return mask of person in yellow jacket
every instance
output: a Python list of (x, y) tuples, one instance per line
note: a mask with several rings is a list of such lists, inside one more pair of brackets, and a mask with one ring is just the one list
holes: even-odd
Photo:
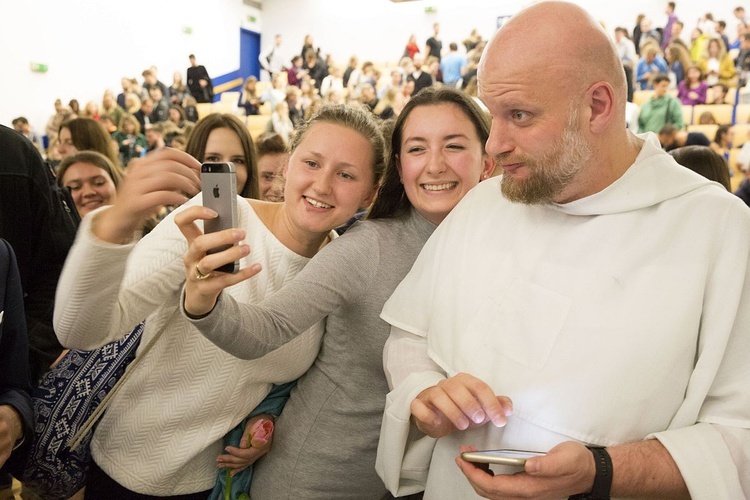
[(733, 61), (728, 54), (721, 39), (719, 38), (712, 38), (708, 40), (705, 53), (697, 62), (698, 67), (703, 71), (706, 76), (706, 80), (709, 86), (713, 86), (719, 84), (723, 84), (729, 87), (733, 86), (737, 86), (737, 71)]

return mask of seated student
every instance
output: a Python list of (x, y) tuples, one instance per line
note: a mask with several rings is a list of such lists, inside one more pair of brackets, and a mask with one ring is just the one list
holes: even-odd
[[(218, 454), (222, 451), (222, 437), (248, 415), (268, 393), (272, 383), (294, 380), (307, 370), (316, 356), (321, 330), (316, 326), (293, 342), (256, 361), (240, 361), (207, 342), (181, 313), (182, 288), (228, 286), (226, 293), (241, 303), (258, 301), (284, 287), (332, 236), (331, 230), (351, 217), (359, 206), (371, 203), (383, 164), (384, 142), (376, 124), (362, 111), (339, 107), (322, 111), (297, 138), (289, 162), (285, 202), (277, 205), (238, 197), (239, 228), (203, 236), (210, 246), (229, 244), (228, 250), (208, 255), (191, 244), (201, 234), (202, 221), (216, 215), (202, 206), (200, 195), (174, 211), (147, 236), (133, 245), (132, 232), (160, 205), (180, 205), (200, 190), (199, 162), (181, 151), (165, 149), (132, 163), (114, 206), (90, 214), (83, 222), (61, 278), (55, 320), (60, 340), (72, 347), (89, 349), (120, 337), (145, 317), (142, 346), (159, 336), (114, 397), (94, 432), (91, 448), (94, 462), (85, 495), (91, 498), (141, 499), (145, 496), (177, 496), (181, 499), (205, 499), (215, 480)], [(238, 167), (238, 191), (248, 184), (258, 196), (254, 165)], [(240, 261), (241, 269), (235, 274), (220, 273), (216, 268), (231, 261)], [(265, 447), (232, 451), (249, 454), (252, 462), (269, 449)], [(261, 268), (259, 277), (246, 280)]]
[(730, 179), (727, 168), (726, 163), (723, 158), (709, 147), (702, 145), (692, 145), (677, 148), (670, 151), (671, 156), (681, 165), (686, 167), (703, 176), (722, 185), (727, 191), (731, 191)]
[(144, 154), (148, 146), (145, 136), (140, 133), (140, 125), (134, 116), (129, 114), (122, 117), (118, 130), (112, 135), (118, 144), (120, 163), (125, 169), (133, 158), (139, 157)]
[[(380, 500), (387, 491), (375, 471), (375, 456), (387, 389), (382, 363), (383, 346), (390, 330), (379, 317), (383, 305), (412, 264), (423, 244), (468, 191), (492, 174), (495, 164), (483, 149), (490, 131), (487, 117), (468, 96), (454, 89), (425, 89), (408, 103), (395, 123), (391, 141), (391, 155), (385, 179), (367, 221), (355, 223), (343, 236), (321, 252), (297, 278), (263, 302), (253, 305), (236, 303), (219, 282), (208, 286), (208, 280), (193, 290), (186, 288), (185, 311), (193, 316), (209, 313), (193, 323), (206, 336), (222, 348), (242, 358), (254, 359), (294, 338), (325, 317), (325, 334), (315, 363), (299, 381), (277, 423), (273, 451), (259, 463), (252, 486), (252, 498), (357, 499)], [(192, 246), (200, 248), (197, 238)]]
[(698, 119), (698, 124), (702, 125), (711, 124), (717, 124), (717, 121), (714, 115), (711, 111), (706, 111), (702, 112)]
[(275, 133), (269, 133), (267, 132), (260, 135), (256, 141), (259, 196), (259, 200), (274, 202), (280, 202), (284, 200), (284, 185), (285, 183), (283, 169), (288, 161), (288, 149), (285, 142), (281, 136)]
[(649, 90), (653, 89), (653, 78), (658, 74), (666, 74), (668, 70), (667, 63), (659, 53), (658, 44), (652, 43), (645, 46), (642, 51), (642, 56), (639, 60), (636, 66), (635, 79), (638, 84), (640, 90)]
[(257, 94), (257, 83), (258, 81), (256, 77), (251, 75), (245, 79), (238, 102), (238, 107), (243, 108), (245, 116), (258, 115), (260, 112), (259, 108), (261, 104), (260, 98)]
[(638, 118), (639, 124), (639, 132), (658, 132), (665, 124), (672, 124), (679, 129), (683, 128), (684, 124), (682, 112), (682, 106), (680, 101), (668, 94), (669, 86), (669, 77), (664, 74), (658, 74), (653, 79), (653, 87), (655, 91), (654, 95), (648, 101), (643, 104)]
[(707, 99), (708, 85), (705, 80), (703, 73), (698, 66), (693, 65), (687, 69), (685, 79), (677, 85), (678, 91), (677, 96), (683, 105), (692, 105), (705, 104)]
[(688, 132), (683, 129), (677, 129), (674, 125), (666, 124), (658, 131), (658, 137), (663, 149), (670, 151), (674, 149), (692, 145), (709, 146), (711, 142), (706, 135), (700, 132)]
[(286, 144), (289, 144), (294, 130), (294, 125), (291, 120), (290, 117), (289, 107), (286, 101), (282, 101), (277, 103), (274, 109), (271, 117), (272, 131), (281, 136)]
[(728, 90), (729, 90), (727, 86), (723, 84), (717, 84), (709, 89), (709, 97), (707, 97), (707, 104), (731, 104), (727, 99)]
[(750, 175), (747, 175), (745, 179), (739, 185), (737, 190), (734, 191), (734, 194), (738, 196), (741, 199), (750, 207)]
[(729, 86), (737, 86), (737, 70), (732, 59), (727, 52), (722, 42), (719, 38), (711, 38), (708, 42), (705, 53), (697, 60), (697, 64), (706, 76), (706, 80), (709, 86), (712, 86), (720, 83)]
[(730, 169), (736, 169), (742, 172), (750, 173), (750, 130), (748, 130), (747, 136), (739, 154), (736, 161), (736, 164), (733, 165), (729, 165)]
[(58, 152), (61, 160), (79, 151), (89, 150), (97, 152), (107, 157), (115, 165), (120, 167), (116, 143), (100, 124), (94, 120), (89, 118), (78, 118), (63, 123), (60, 127), (58, 134), (59, 141), (57, 147)]
[[(729, 125), (720, 125), (716, 132), (713, 140), (710, 144), (710, 148), (720, 155), (724, 159), (726, 168), (728, 166), (730, 151), (732, 147), (732, 143), (734, 138), (734, 133), (733, 128)], [(733, 171), (729, 170), (730, 177), (734, 175)]]

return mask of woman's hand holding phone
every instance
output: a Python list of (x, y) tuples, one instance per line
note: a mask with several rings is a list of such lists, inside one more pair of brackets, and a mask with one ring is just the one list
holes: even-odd
[(200, 191), (200, 179), (198, 175), (200, 163), (188, 154), (174, 149), (165, 148), (144, 157), (136, 159), (131, 162), (119, 188), (116, 200), (112, 207), (97, 214), (93, 226), (94, 234), (101, 240), (112, 243), (123, 244), (131, 242), (135, 231), (141, 227), (147, 219), (155, 214), (162, 205), (181, 205)]
[[(221, 291), (258, 274), (262, 268), (259, 263), (241, 269), (236, 273), (224, 273), (215, 270), (225, 265), (238, 261), (250, 253), (250, 247), (242, 243), (245, 238), (245, 231), (241, 229), (229, 229), (205, 235), (194, 221), (214, 219), (217, 215), (215, 211), (202, 206), (193, 206), (176, 214), (174, 221), (188, 242), (188, 249), (184, 257), (186, 280), (184, 309), (189, 316), (198, 317), (208, 314), (214, 307)], [(209, 251), (218, 247), (229, 247), (224, 250), (209, 254)]]

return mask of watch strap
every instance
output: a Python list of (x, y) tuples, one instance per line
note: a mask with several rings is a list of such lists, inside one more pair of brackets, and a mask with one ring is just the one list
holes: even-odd
[(588, 492), (574, 495), (568, 498), (576, 500), (584, 499), (599, 500), (609, 500), (613, 475), (613, 468), (611, 458), (605, 447), (595, 446), (586, 446), (594, 456), (596, 472), (592, 489)]

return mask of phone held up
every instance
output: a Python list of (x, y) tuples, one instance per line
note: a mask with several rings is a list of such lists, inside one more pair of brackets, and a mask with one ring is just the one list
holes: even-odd
[(498, 450), (488, 450), (469, 452), (465, 452), (461, 454), (461, 458), (466, 461), (476, 463), (496, 464), (523, 467), (525, 464), (526, 460), (533, 457), (547, 455), (543, 452), (522, 450), (504, 449)]
[[(238, 223), (236, 175), (235, 165), (229, 161), (221, 163), (203, 163), (201, 169), (202, 200), (204, 206), (211, 209), (217, 213), (218, 217), (204, 221), (204, 230), (206, 234), (232, 228), (236, 228)], [(236, 273), (239, 269), (239, 260), (221, 266), (214, 270), (228, 273)], [(224, 245), (208, 251), (208, 254), (218, 253), (227, 249), (232, 245)]]

